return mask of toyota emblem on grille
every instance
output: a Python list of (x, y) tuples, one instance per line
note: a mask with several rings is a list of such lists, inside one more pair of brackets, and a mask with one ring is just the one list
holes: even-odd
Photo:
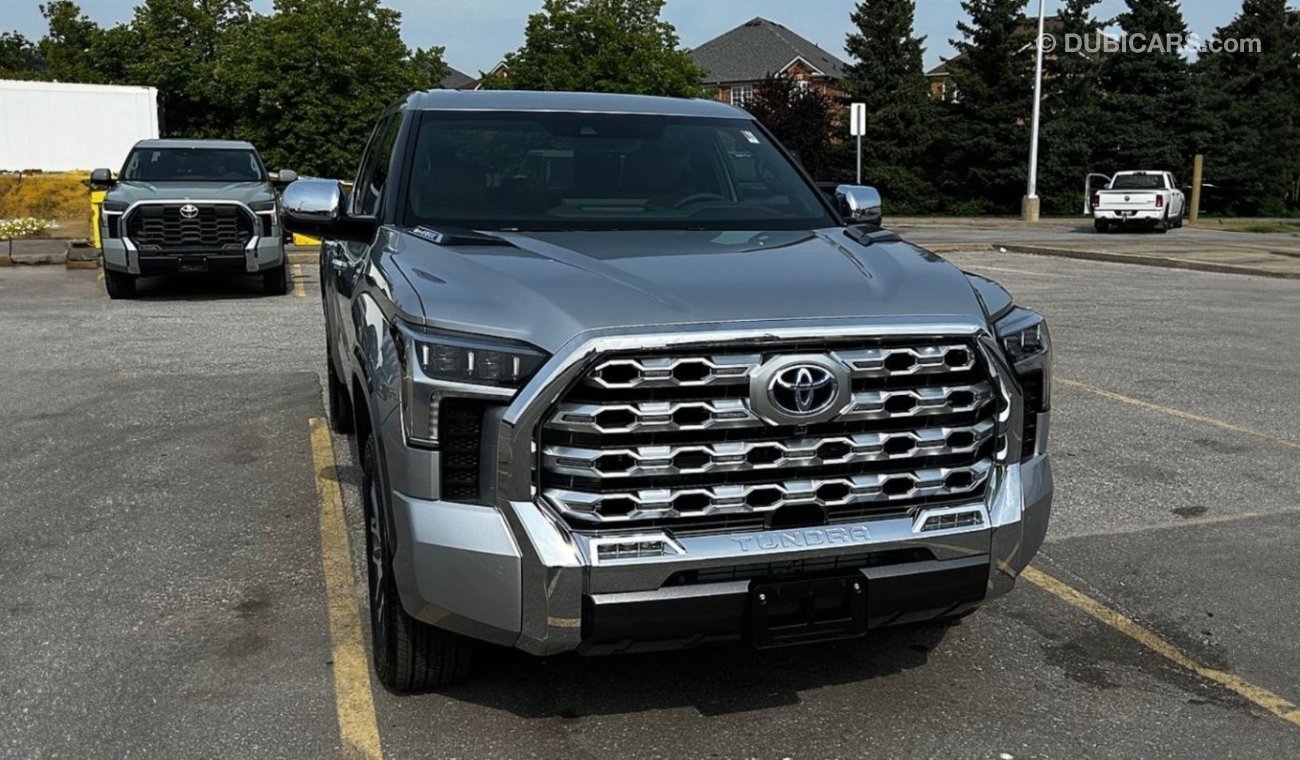
[(750, 374), (749, 401), (750, 409), (768, 424), (776, 426), (803, 426), (823, 423), (838, 417), (852, 402), (852, 386), (850, 369), (834, 353), (809, 354), (776, 355), (769, 358)]
[(197, 217), (199, 213), (198, 207), (192, 204), (186, 204), (180, 207), (179, 212), (182, 218), (187, 219), (193, 219)]
[(826, 367), (810, 364), (800, 364), (785, 368), (775, 375), (769, 390), (769, 395), (774, 406), (788, 414), (796, 416), (814, 415), (826, 409), (835, 400), (838, 384), (833, 374)]

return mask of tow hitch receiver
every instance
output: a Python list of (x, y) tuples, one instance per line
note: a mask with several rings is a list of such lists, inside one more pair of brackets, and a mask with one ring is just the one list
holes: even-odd
[(754, 584), (750, 592), (750, 605), (752, 621), (752, 644), (759, 649), (814, 642), (860, 637), (866, 633), (866, 579), (859, 575), (852, 577), (825, 578), (814, 580)]

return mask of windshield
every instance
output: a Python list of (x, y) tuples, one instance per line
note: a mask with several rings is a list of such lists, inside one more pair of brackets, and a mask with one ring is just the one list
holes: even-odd
[(410, 226), (451, 226), (490, 230), (737, 229), (750, 230), (806, 230), (834, 225), (818, 196), (776, 147), (750, 121), (619, 114), (429, 112), (422, 116), (412, 162), (405, 220)]
[(129, 181), (228, 182), (259, 182), (265, 180), (265, 173), (261, 162), (256, 152), (244, 149), (184, 148), (150, 148), (133, 150), (129, 156), (120, 179)]
[(1164, 189), (1163, 175), (1122, 175), (1115, 178), (1111, 189), (1120, 190), (1149, 190)]

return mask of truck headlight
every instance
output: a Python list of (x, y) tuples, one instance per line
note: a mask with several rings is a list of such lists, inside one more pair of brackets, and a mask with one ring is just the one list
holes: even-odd
[(1023, 406), (1022, 428), (1020, 432), (1022, 460), (1046, 452), (1046, 431), (1040, 431), (1038, 425), (1039, 414), (1050, 410), (1052, 363), (1052, 347), (1050, 334), (1044, 318), (1039, 314), (1023, 308), (1015, 308), (995, 325), (997, 339), (1014, 371), (1021, 390)]
[(1050, 336), (1046, 323), (1039, 317), (1040, 321), (1036, 323), (1005, 336), (1000, 335), (1000, 341), (1010, 360), (1013, 364), (1017, 364), (1024, 360), (1050, 351)]
[(260, 234), (264, 237), (268, 237), (272, 235), (272, 228), (279, 225), (277, 202), (273, 200), (249, 203), (249, 207), (255, 214), (261, 223), (261, 229)]
[(438, 443), (439, 407), (445, 398), (465, 398), (508, 402), (547, 359), (546, 354), (526, 344), (496, 339), (404, 326), (398, 330), (403, 344), (403, 419), (408, 439), (416, 444), (434, 445)]

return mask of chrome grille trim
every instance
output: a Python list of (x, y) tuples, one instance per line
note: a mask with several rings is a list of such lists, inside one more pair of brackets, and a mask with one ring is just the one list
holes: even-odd
[[(853, 378), (873, 378), (941, 374), (955, 372), (970, 371), (978, 365), (975, 353), (970, 347), (958, 344), (908, 347), (876, 347), (859, 350), (833, 352), (835, 356), (850, 368)], [(902, 366), (902, 361), (911, 360), (907, 366)]]
[[(762, 356), (757, 354), (720, 354), (716, 355), (616, 358), (599, 363), (583, 380), (587, 386), (609, 389), (700, 387), (744, 383), (750, 374), (762, 364)], [(973, 370), (977, 365), (976, 353), (968, 346), (957, 344), (944, 345), (877, 347), (831, 353), (848, 367), (855, 378), (869, 378), (929, 375)]]
[[(641, 520), (702, 517), (735, 513), (768, 513), (790, 504), (811, 504), (829, 507), (859, 504), (883, 504), (920, 498), (968, 496), (987, 482), (994, 463), (984, 460), (968, 467), (936, 468), (904, 472), (867, 474), (819, 479), (791, 480), (771, 483), (724, 485), (701, 488), (665, 489), (596, 493), (555, 488), (544, 490), (544, 495), (560, 509), (576, 520), (600, 524), (622, 523)], [(960, 485), (948, 485), (949, 478), (960, 478)], [(762, 504), (752, 503), (757, 494), (762, 496)], [(601, 512), (616, 505), (617, 512)]]
[(611, 389), (682, 387), (702, 387), (727, 384), (741, 384), (747, 381), (748, 375), (762, 363), (762, 355), (722, 355), (716, 356), (656, 357), (612, 359), (598, 364), (583, 380), (589, 386)]
[[(650, 446), (615, 448), (591, 448), (547, 445), (543, 450), (543, 466), (552, 472), (589, 478), (605, 479), (728, 472), (745, 472), (774, 469), (904, 460), (924, 456), (946, 456), (975, 453), (994, 436), (996, 426), (992, 420), (983, 420), (975, 425), (785, 440), (725, 442), (668, 446)], [(699, 464), (683, 466), (675, 460), (691, 456), (704, 459)], [(751, 461), (751, 453), (768, 453), (757, 461)], [(889, 450), (900, 443), (909, 446), (906, 450)], [(837, 457), (833, 455), (830, 448), (845, 452)], [(620, 459), (627, 460), (626, 465), (619, 469)]]
[[(724, 398), (706, 401), (617, 403), (560, 403), (548, 427), (555, 430), (590, 433), (625, 433), (645, 430), (664, 431), (689, 431), (747, 427), (760, 428), (768, 425), (753, 412), (747, 399)], [(975, 411), (994, 399), (994, 389), (988, 381), (970, 385), (941, 386), (883, 391), (865, 391), (854, 393), (851, 404), (836, 421), (881, 420)], [(912, 405), (907, 409), (890, 408), (895, 399), (907, 399)]]

